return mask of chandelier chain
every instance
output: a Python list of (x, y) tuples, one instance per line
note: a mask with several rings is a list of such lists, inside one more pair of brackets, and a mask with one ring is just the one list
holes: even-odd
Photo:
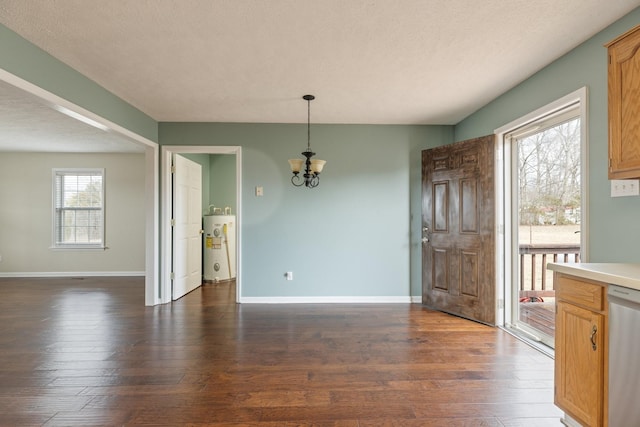
[(310, 151), (311, 151), (310, 146), (310, 105), (311, 99), (307, 99), (308, 107), (308, 146), (307, 150)]

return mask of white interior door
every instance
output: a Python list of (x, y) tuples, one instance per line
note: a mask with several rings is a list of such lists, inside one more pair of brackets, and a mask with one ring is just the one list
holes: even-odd
[(173, 217), (174, 221), (173, 234), (173, 273), (172, 299), (175, 300), (183, 296), (201, 285), (202, 281), (202, 200), (202, 172), (201, 165), (176, 154), (174, 160), (175, 169), (173, 183)]

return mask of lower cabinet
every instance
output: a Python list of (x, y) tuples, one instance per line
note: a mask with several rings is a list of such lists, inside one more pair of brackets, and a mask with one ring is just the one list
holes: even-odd
[(606, 426), (607, 350), (608, 341), (606, 336), (607, 320), (606, 285), (566, 275), (555, 273), (554, 284), (556, 292), (555, 372), (555, 404), (584, 426)]

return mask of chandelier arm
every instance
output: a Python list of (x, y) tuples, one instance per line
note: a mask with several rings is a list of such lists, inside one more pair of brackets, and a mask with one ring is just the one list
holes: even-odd
[[(304, 182), (307, 181), (298, 175), (300, 174), (294, 174), (291, 179), (291, 183), (295, 186), (297, 187), (301, 186), (306, 183)], [(300, 183), (295, 183), (298, 182)]]

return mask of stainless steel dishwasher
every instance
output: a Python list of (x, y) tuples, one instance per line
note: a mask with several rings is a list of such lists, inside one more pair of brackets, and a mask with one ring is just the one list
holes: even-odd
[(618, 286), (610, 285), (608, 290), (609, 308), (609, 427), (640, 426), (640, 402), (638, 398), (640, 391), (640, 290), (636, 290)]

